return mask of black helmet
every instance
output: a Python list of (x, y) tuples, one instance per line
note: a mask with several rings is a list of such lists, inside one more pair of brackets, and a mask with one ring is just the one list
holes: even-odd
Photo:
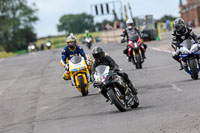
[(104, 48), (98, 47), (100, 46), (95, 46), (97, 47), (94, 47), (92, 51), (92, 56), (93, 54), (94, 59), (99, 61), (105, 57), (105, 53), (103, 49)]
[(184, 20), (181, 18), (177, 18), (174, 22), (174, 26), (178, 33), (179, 32), (184, 32), (185, 31), (185, 27)]

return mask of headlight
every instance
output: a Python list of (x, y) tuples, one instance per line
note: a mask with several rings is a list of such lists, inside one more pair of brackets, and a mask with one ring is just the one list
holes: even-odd
[(191, 53), (190, 52), (187, 48), (183, 47), (180, 49), (180, 50), (183, 55), (187, 54)]
[(189, 54), (189, 51), (188, 50), (184, 50), (180, 52), (182, 52), (182, 54)]
[(199, 50), (198, 45), (193, 45), (190, 51), (192, 53), (197, 52)]
[(79, 70), (83, 70), (87, 68), (85, 67), (80, 67)]

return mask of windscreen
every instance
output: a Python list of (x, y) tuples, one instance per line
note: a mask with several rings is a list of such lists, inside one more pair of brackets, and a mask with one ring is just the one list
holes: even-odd
[(74, 64), (76, 64), (80, 63), (82, 58), (79, 56), (75, 56), (70, 59), (70, 61)]
[(107, 66), (105, 65), (101, 65), (95, 68), (96, 72), (96, 75), (100, 76), (103, 75), (106, 70)]
[(183, 42), (183, 47), (186, 47), (189, 51), (191, 49), (192, 45), (192, 41), (189, 39), (185, 40)]

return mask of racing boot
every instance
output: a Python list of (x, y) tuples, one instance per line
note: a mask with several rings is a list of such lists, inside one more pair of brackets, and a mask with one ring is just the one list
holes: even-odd
[(184, 69), (183, 64), (182, 65), (181, 61), (179, 61), (180, 65), (181, 68), (179, 69), (180, 71)]
[(128, 62), (131, 62), (131, 57), (130, 56), (126, 57), (128, 58)]

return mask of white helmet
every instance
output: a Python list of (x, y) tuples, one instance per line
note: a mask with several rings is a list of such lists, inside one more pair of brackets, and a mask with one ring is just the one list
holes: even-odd
[(132, 19), (128, 19), (126, 23), (128, 29), (132, 29), (134, 24), (134, 23)]

